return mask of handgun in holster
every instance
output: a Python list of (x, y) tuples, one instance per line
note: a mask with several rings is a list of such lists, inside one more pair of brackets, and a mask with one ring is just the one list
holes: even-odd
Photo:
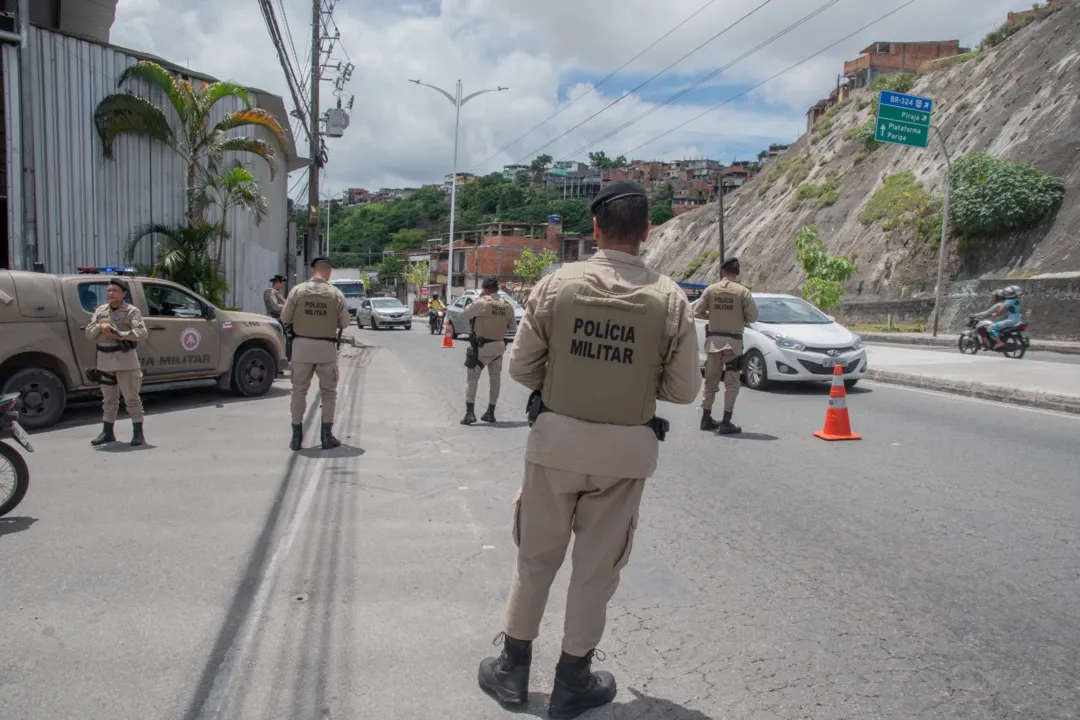
[(85, 371), (88, 378), (91, 382), (103, 385), (113, 386), (117, 385), (117, 379), (115, 374), (109, 372), (101, 371), (96, 368), (86, 368)]
[(529, 397), (527, 405), (527, 415), (528, 425), (531, 427), (543, 410), (542, 395), (542, 390), (534, 390)]

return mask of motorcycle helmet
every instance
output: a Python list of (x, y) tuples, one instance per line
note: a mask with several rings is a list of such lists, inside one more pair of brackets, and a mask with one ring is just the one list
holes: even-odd
[(1005, 299), (1006, 295), (1006, 292), (1004, 288), (999, 288), (993, 292), (992, 296), (994, 300), (999, 302)]
[(1013, 299), (1018, 297), (1019, 293), (1019, 289), (1016, 285), (1005, 288), (1005, 297), (1008, 299)]

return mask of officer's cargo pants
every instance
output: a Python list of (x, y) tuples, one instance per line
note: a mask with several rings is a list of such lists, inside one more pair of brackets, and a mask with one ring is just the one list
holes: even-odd
[(741, 373), (737, 370), (732, 370), (725, 373), (724, 368), (726, 364), (737, 359), (738, 355), (731, 349), (718, 352), (711, 352), (707, 354), (705, 369), (705, 378), (702, 402), (702, 409), (711, 411), (722, 379), (725, 388), (724, 397), (724, 412), (732, 412), (741, 386)]
[(102, 384), (100, 387), (103, 399), (103, 421), (107, 423), (114, 423), (118, 416), (120, 396), (123, 396), (125, 407), (133, 423), (141, 423), (144, 419), (144, 412), (140, 395), (142, 374), (142, 370), (117, 370), (112, 372), (116, 377), (116, 385), (108, 385)]
[(599, 644), (606, 625), (607, 605), (619, 585), (620, 573), (630, 557), (645, 480), (586, 475), (549, 468), (526, 461), (523, 483), (515, 503), (513, 538), (518, 548), (518, 556), (504, 618), (504, 633), (516, 639), (533, 640), (538, 636), (551, 585), (562, 563), (573, 532), (572, 571), (566, 605), (562, 649), (573, 656), (583, 656)]
[(328, 424), (333, 423), (335, 415), (339, 374), (337, 360), (333, 362), (321, 363), (293, 363), (291, 371), (292, 388), (291, 403), (292, 424), (299, 425), (303, 423), (307, 395), (311, 385), (313, 375), (318, 377), (322, 406), (322, 422)]
[(496, 406), (501, 388), (501, 371), (505, 345), (502, 340), (487, 343), (478, 349), (478, 358), (484, 367), (476, 366), (467, 370), (466, 403), (474, 403), (477, 394), (478, 384), (482, 372), (487, 371), (489, 378), (489, 385), (488, 404)]

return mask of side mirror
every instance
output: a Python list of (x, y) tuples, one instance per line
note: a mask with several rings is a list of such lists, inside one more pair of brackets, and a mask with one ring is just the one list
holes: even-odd
[(207, 304), (205, 307), (205, 315), (208, 319), (212, 320), (216, 318), (216, 309), (213, 305)]
[(835, 320), (834, 316), (828, 315), (825, 316), (831, 321), (835, 321)]

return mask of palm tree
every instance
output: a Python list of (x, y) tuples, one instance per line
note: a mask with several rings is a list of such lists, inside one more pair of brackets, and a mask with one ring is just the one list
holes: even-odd
[(193, 290), (220, 308), (228, 292), (227, 282), (215, 269), (213, 250), (215, 239), (221, 230), (220, 224), (191, 226), (170, 226), (159, 223), (147, 223), (136, 229), (133, 233), (127, 249), (127, 260), (131, 262), (140, 243), (147, 238), (158, 234), (163, 238), (158, 247), (158, 260), (152, 269), (152, 276), (163, 277)]
[[(132, 79), (141, 79), (161, 89), (168, 99), (181, 123), (180, 133), (174, 132), (164, 112), (150, 100), (130, 93), (117, 93), (103, 98), (95, 110), (95, 125), (103, 143), (105, 156), (111, 158), (116, 140), (120, 135), (130, 133), (150, 137), (167, 145), (183, 158), (187, 167), (187, 215), (190, 226), (201, 224), (203, 208), (198, 201), (199, 174), (203, 172), (204, 178), (218, 176), (224, 152), (248, 152), (263, 158), (269, 165), (272, 180), (276, 171), (274, 148), (267, 141), (245, 137), (226, 137), (227, 131), (246, 126), (263, 127), (273, 133), (281, 148), (285, 146), (285, 132), (271, 113), (253, 107), (246, 89), (233, 81), (203, 82), (197, 90), (187, 80), (179, 80), (163, 67), (151, 61), (141, 61), (124, 69), (119, 78), (118, 87)], [(220, 101), (229, 97), (242, 99), (246, 109), (226, 114), (216, 125), (209, 122), (213, 107)]]
[(252, 214), (257, 225), (265, 218), (268, 208), (266, 198), (261, 192), (253, 174), (237, 160), (230, 169), (220, 176), (210, 176), (200, 189), (197, 204), (200, 210), (211, 205), (219, 207), (221, 211), (220, 231), (214, 268), (216, 275), (220, 273), (223, 265), (225, 245), (229, 235), (226, 225), (229, 213), (234, 209), (244, 210)]

